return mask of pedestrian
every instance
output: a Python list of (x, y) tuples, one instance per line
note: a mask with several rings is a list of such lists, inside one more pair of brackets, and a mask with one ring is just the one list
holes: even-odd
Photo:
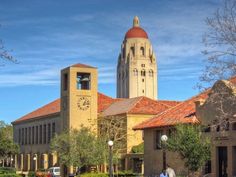
[(163, 169), (161, 175), (160, 173), (160, 177), (168, 177), (168, 176), (166, 172), (167, 171)]
[(174, 169), (172, 169), (167, 163), (167, 167), (166, 171), (168, 175), (168, 177), (176, 177), (176, 175)]

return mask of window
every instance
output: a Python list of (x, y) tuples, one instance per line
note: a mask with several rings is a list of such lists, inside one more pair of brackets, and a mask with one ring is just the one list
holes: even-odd
[(145, 64), (141, 64), (141, 67), (145, 67)]
[(56, 132), (56, 128), (55, 130), (56, 126), (55, 128), (55, 123), (56, 122), (52, 123), (52, 137), (54, 137)]
[(136, 48), (132, 47), (130, 49), (131, 51), (131, 53), (134, 57), (135, 53), (135, 49)]
[(39, 140), (38, 127), (37, 125), (36, 128), (36, 142), (34, 143), (38, 144), (39, 143), (38, 139)]
[(65, 92), (68, 88), (68, 75), (66, 72), (63, 76), (63, 89)]
[(42, 125), (40, 125), (39, 130), (39, 144), (42, 144)]
[(51, 124), (48, 124), (48, 145), (50, 143), (51, 137)]
[(43, 129), (43, 142), (45, 145), (47, 141), (46, 137), (47, 138), (46, 134), (47, 136), (46, 131), (46, 124), (44, 124)]
[(22, 128), (22, 139), (21, 137), (22, 141), (22, 145), (24, 145), (24, 128)]
[(134, 76), (138, 76), (138, 71), (139, 70), (135, 69), (133, 71)]
[(142, 56), (144, 56), (144, 47), (141, 47), (140, 50)]
[(144, 89), (143, 88), (142, 93), (144, 93)]
[(236, 123), (235, 121), (232, 125), (232, 130), (236, 130)]
[(141, 76), (145, 76), (145, 70), (142, 70), (141, 72)]
[(19, 129), (19, 130), (18, 134), (19, 132), (18, 137), (18, 143), (20, 146), (21, 142), (21, 129)]
[(32, 130), (32, 144), (36, 143), (35, 142), (35, 127), (33, 125)]
[(27, 128), (25, 128), (25, 144), (29, 143), (27, 142), (28, 136)]
[(142, 82), (144, 82), (144, 79), (142, 79)]
[(149, 76), (152, 77), (153, 77), (153, 70), (149, 70)]
[(156, 130), (155, 133), (155, 149), (161, 149), (161, 141), (162, 131), (160, 130)]
[(77, 73), (77, 89), (80, 90), (90, 90), (90, 73)]
[(31, 134), (32, 136), (31, 127), (28, 128), (29, 136), (29, 144), (31, 144), (31, 139), (32, 138)]

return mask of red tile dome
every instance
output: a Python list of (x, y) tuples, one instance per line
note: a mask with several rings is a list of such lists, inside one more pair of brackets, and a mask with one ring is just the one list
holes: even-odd
[(130, 29), (129, 29), (126, 34), (125, 37), (125, 39), (130, 38), (147, 38), (148, 40), (148, 36), (146, 32), (140, 27), (134, 27)]
[(125, 39), (130, 38), (144, 38), (148, 39), (148, 36), (146, 32), (141, 28), (139, 24), (139, 20), (137, 16), (135, 16), (133, 20), (133, 27), (127, 31), (126, 36), (125, 34)]

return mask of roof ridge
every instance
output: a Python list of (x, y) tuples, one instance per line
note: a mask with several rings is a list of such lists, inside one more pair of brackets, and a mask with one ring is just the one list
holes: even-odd
[(129, 111), (131, 111), (141, 100), (145, 97), (143, 96), (139, 96), (139, 97), (135, 97), (136, 100), (138, 98), (138, 101), (125, 113), (129, 113)]

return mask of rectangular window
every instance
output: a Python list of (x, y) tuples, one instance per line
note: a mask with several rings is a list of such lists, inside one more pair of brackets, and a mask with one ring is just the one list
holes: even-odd
[(39, 133), (39, 144), (42, 144), (42, 125), (40, 125), (40, 126), (39, 130), (40, 128)]
[(156, 130), (155, 133), (155, 149), (161, 149), (161, 141), (162, 131), (160, 130)]
[(46, 134), (47, 136), (46, 131), (46, 124), (44, 124), (43, 133), (43, 141), (45, 145), (47, 141), (47, 140), (46, 137), (47, 139)]
[(28, 128), (29, 136), (29, 142), (28, 140), (29, 144), (31, 144), (31, 140), (32, 136), (31, 127)]
[(40, 142), (38, 141), (39, 139), (38, 126), (37, 127), (36, 125), (36, 142), (34, 143), (38, 144)]
[(52, 125), (52, 137), (54, 137), (56, 132), (55, 122), (53, 122)]
[(27, 128), (25, 128), (25, 144), (28, 144), (28, 140), (26, 139), (28, 139), (28, 135)]
[(22, 145), (24, 145), (24, 128), (22, 128), (22, 139), (21, 137), (22, 141)]
[(50, 143), (51, 137), (51, 124), (48, 124), (48, 145)]
[(90, 90), (90, 73), (77, 73), (77, 89), (80, 90)]
[(32, 130), (32, 144), (36, 143), (35, 142), (35, 127), (33, 125)]
[(65, 92), (68, 88), (68, 74), (66, 72), (63, 77), (63, 89)]
[(22, 137), (21, 133), (21, 129), (19, 129), (18, 136), (18, 143), (20, 146), (21, 142), (21, 135)]

